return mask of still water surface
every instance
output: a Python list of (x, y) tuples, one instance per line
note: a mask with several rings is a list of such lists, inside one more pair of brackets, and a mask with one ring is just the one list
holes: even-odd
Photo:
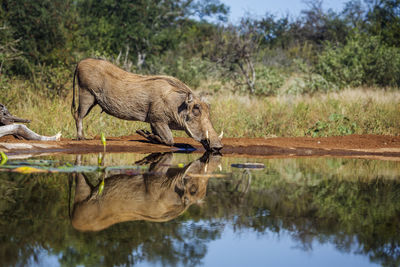
[[(97, 155), (67, 156), (22, 160), (10, 160), (8, 167), (13, 164), (34, 166), (59, 172), (27, 174), (0, 171), (0, 266), (114, 266), (118, 265), (155, 266), (400, 266), (400, 162), (357, 159), (326, 158), (278, 159), (252, 159), (167, 153), (146, 155), (136, 154), (107, 154), (103, 160), (103, 172), (95, 171), (98, 160)], [(256, 170), (231, 167), (246, 162), (264, 163), (265, 168)]]

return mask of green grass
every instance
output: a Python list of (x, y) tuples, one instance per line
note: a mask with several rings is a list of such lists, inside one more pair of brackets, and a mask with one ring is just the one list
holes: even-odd
[[(231, 93), (223, 87), (219, 92), (209, 96), (208, 100), (211, 104), (211, 116), (215, 129), (219, 132), (223, 129), (225, 137), (268, 137), (281, 136), (285, 137), (296, 136), (326, 136), (354, 134), (400, 135), (400, 92), (375, 88), (361, 88), (349, 89), (310, 96), (300, 95), (288, 95), (284, 94), (268, 97), (241, 95)], [(52, 135), (61, 130), (63, 137), (72, 138), (76, 136), (75, 124), (70, 111), (72, 95), (72, 89), (64, 96), (56, 96), (50, 97), (45, 94), (46, 90), (35, 89), (30, 82), (18, 80), (8, 80), (2, 82), (0, 102), (6, 105), (10, 112), (17, 116), (32, 120), (28, 127), (41, 134)], [(96, 106), (84, 121), (84, 130), (87, 138), (99, 136), (102, 131), (107, 136), (120, 136), (133, 134), (138, 129), (149, 129), (149, 125), (145, 123), (120, 120), (101, 112), (100, 108)], [(175, 131), (174, 136), (186, 136), (184, 132)], [(69, 84), (66, 88), (73, 88)]]

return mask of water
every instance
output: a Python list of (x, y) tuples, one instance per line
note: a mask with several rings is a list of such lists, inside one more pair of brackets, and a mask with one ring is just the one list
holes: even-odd
[[(359, 159), (326, 158), (276, 159), (252, 159), (167, 153), (147, 155), (139, 154), (107, 154), (103, 159), (101, 168), (97, 168), (98, 155), (69, 155), (10, 160), (8, 167), (27, 166), (51, 170), (56, 173), (30, 173), (0, 172), (0, 266), (114, 266), (118, 265), (153, 266), (389, 266), (400, 266), (400, 162)], [(263, 163), (265, 168), (256, 170), (252, 169), (232, 168), (233, 163)]]

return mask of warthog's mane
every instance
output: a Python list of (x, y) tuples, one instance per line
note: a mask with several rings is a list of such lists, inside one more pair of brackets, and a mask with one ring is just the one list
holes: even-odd
[(169, 83), (175, 90), (179, 92), (190, 93), (192, 92), (191, 88), (190, 88), (185, 84), (179, 80), (173, 77), (169, 76), (158, 75), (156, 76), (142, 76), (145, 78), (144, 81), (150, 81), (163, 80)]

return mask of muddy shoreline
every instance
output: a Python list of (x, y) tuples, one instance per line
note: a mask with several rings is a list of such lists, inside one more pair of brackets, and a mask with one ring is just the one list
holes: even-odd
[[(340, 136), (320, 138), (302, 137), (284, 138), (280, 137), (276, 138), (223, 138), (224, 147), (221, 151), (223, 155), (231, 156), (273, 158), (282, 157), (319, 157), (323, 156), (340, 157), (349, 157), (394, 160), (400, 160), (400, 136), (365, 135), (351, 135), (347, 136)], [(103, 147), (98, 136), (90, 140), (79, 141), (62, 138), (59, 142), (51, 141), (44, 142), (34, 141), (18, 140), (11, 136), (0, 138), (0, 150), (12, 155), (17, 155), (28, 154), (32, 155), (51, 154), (76, 154), (97, 153), (103, 151)], [(112, 137), (107, 138), (107, 151), (116, 153), (127, 152), (143, 153), (164, 152), (172, 151), (181, 152), (204, 153), (204, 148), (198, 143), (191, 138), (183, 137), (175, 137), (176, 146), (170, 147), (149, 143), (142, 137), (138, 135), (130, 135), (132, 136)]]

